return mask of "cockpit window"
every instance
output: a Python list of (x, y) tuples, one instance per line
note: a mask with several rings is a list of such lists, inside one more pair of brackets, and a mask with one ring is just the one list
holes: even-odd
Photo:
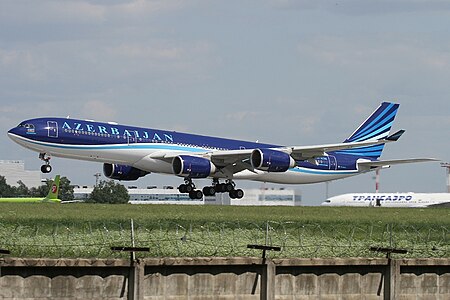
[(20, 123), (18, 126), (18, 128), (25, 128), (26, 130), (26, 134), (36, 134), (35, 131), (35, 126), (33, 124), (27, 123)]
[(34, 129), (36, 127), (32, 124), (24, 123), (22, 123), (17, 126), (20, 128)]

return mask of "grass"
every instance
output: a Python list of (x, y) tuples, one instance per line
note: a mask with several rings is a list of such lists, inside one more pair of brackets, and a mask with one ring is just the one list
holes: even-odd
[(65, 222), (74, 223), (93, 222), (126, 221), (132, 219), (144, 222), (164, 221), (205, 223), (212, 222), (263, 222), (267, 221), (284, 222), (325, 223), (363, 223), (372, 222), (403, 224), (413, 224), (417, 225), (424, 224), (433, 225), (431, 224), (450, 226), (450, 209), (434, 208), (419, 209), (401, 208), (367, 208), (345, 207), (253, 207), (231, 206), (185, 205), (113, 205), (91, 204), (66, 204), (62, 205), (33, 203), (0, 203), (0, 222), (33, 222), (52, 223)]
[[(130, 245), (130, 219), (134, 219), (137, 245), (150, 247), (153, 251), (148, 256), (234, 256), (248, 255), (259, 256), (256, 251), (246, 249), (246, 245), (251, 243), (279, 245), (283, 247), (282, 253), (274, 254), (285, 257), (300, 256), (306, 257), (373, 256), (367, 249), (372, 245), (404, 247), (412, 250), (413, 256), (431, 256), (450, 257), (450, 209), (419, 209), (328, 207), (256, 207), (220, 206), (152, 205), (114, 205), (86, 204), (0, 203), (0, 248), (6, 247), (12, 251), (14, 256), (57, 257), (110, 257), (118, 256), (109, 250), (110, 245)], [(433, 252), (431, 248), (440, 249)]]

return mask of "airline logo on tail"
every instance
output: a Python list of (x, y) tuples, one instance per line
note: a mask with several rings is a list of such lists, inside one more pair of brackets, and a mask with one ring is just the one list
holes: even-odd
[(49, 202), (47, 201), (56, 202), (61, 202), (60, 198), (59, 200), (58, 197), (59, 187), (60, 179), (60, 175), (56, 175), (51, 187), (49, 191), (47, 196), (43, 199), (42, 198), (42, 202)]
[[(351, 136), (344, 141), (344, 143), (361, 142), (365, 141), (386, 139), (389, 135), (392, 126), (399, 107), (399, 104), (383, 102), (374, 113), (369, 116), (351, 135)], [(377, 159), (380, 157), (385, 144), (372, 145), (338, 151), (335, 153), (366, 157), (372, 159)]]

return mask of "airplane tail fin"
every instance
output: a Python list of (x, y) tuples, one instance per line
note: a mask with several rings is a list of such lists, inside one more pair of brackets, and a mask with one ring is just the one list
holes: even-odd
[[(395, 117), (399, 107), (399, 104), (383, 102), (343, 143), (356, 142), (360, 142), (370, 140), (379, 140), (388, 138)], [(337, 151), (338, 153), (351, 155), (369, 158), (374, 160), (380, 157), (385, 144), (372, 145), (374, 146), (361, 147), (345, 150)]]
[(59, 187), (60, 179), (60, 175), (56, 175), (51, 187), (47, 195), (42, 201), (45, 202), (60, 202), (59, 198), (58, 200)]

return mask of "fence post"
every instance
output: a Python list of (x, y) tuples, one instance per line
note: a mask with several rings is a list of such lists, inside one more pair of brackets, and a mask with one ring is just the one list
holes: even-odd
[(128, 299), (133, 300), (139, 300), (144, 299), (143, 286), (144, 288), (144, 272), (145, 264), (141, 263), (139, 259), (138, 259), (133, 262), (133, 264), (130, 268), (129, 278), (128, 291)]
[(260, 299), (275, 299), (275, 277), (276, 273), (275, 266), (274, 262), (270, 259), (266, 259), (266, 251), (269, 250), (277, 251), (281, 251), (281, 247), (274, 246), (260, 245), (253, 245), (249, 244), (246, 248), (252, 249), (256, 249), (263, 250), (262, 258), (261, 263), (262, 269), (260, 291)]
[(131, 241), (132, 247), (111, 247), (111, 251), (125, 251), (130, 252), (130, 263), (128, 281), (128, 300), (139, 300), (143, 299), (144, 295), (143, 290), (143, 284), (145, 273), (145, 264), (142, 264), (138, 258), (136, 260), (135, 251), (143, 251), (148, 252), (150, 248), (146, 247), (135, 247), (134, 224), (133, 219), (131, 219)]
[(389, 256), (388, 260), (388, 264), (386, 270), (385, 268), (384, 295), (384, 299), (389, 300), (393, 300), (398, 299), (399, 288), (400, 276), (400, 263), (398, 259), (391, 259)]
[(271, 259), (263, 258), (262, 261), (263, 270), (261, 278), (261, 284), (260, 299), (271, 300), (275, 299), (275, 275), (276, 275), (274, 262)]

